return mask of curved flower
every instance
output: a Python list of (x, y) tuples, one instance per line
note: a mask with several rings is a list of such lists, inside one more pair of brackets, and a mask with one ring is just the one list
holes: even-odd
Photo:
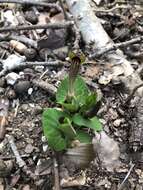
[(71, 64), (69, 72), (69, 96), (73, 96), (74, 95), (74, 91), (73, 86), (75, 81), (80, 69), (81, 65), (85, 60), (85, 57), (83, 53), (78, 53), (70, 52), (69, 55), (70, 61), (71, 59)]

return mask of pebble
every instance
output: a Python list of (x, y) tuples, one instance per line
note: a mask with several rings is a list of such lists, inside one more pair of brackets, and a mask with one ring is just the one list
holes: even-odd
[(42, 142), (47, 142), (47, 140), (45, 136), (41, 136), (43, 137), (41, 138)]
[(48, 144), (44, 144), (43, 147), (43, 152), (46, 152), (48, 149)]
[(116, 119), (113, 123), (115, 127), (119, 127), (121, 125), (122, 121), (122, 119)]
[(33, 152), (34, 148), (35, 147), (30, 144), (28, 144), (25, 148), (25, 153), (29, 154)]
[(16, 98), (16, 94), (14, 90), (12, 89), (8, 89), (8, 91), (6, 93), (7, 98), (11, 100)]
[(21, 76), (16, 73), (12, 72), (6, 75), (6, 80), (7, 84), (12, 85), (13, 86), (17, 81), (20, 77)]
[(42, 72), (44, 71), (44, 66), (35, 66), (35, 71)]
[(28, 91), (28, 95), (31, 95), (33, 92), (33, 88), (29, 88)]
[(106, 85), (111, 81), (112, 77), (112, 75), (104, 76), (103, 74), (99, 79), (99, 81), (98, 79), (99, 84)]
[(30, 82), (28, 81), (19, 81), (15, 84), (14, 88), (15, 92), (19, 94), (22, 94), (27, 92), (28, 94), (28, 90), (30, 87)]
[(38, 16), (36, 15), (34, 11), (27, 11), (25, 14), (25, 19), (31, 23), (33, 24), (37, 24), (38, 20)]

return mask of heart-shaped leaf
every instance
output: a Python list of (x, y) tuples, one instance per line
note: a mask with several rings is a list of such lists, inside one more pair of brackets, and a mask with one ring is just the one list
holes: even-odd
[(59, 119), (66, 116), (67, 115), (63, 112), (59, 110), (52, 108), (48, 108), (48, 109), (44, 111), (42, 118), (42, 121), (44, 133), (45, 137), (48, 139), (48, 143), (54, 150), (59, 151), (66, 149), (67, 145), (67, 143), (65, 139), (63, 138), (62, 134), (58, 128), (60, 124), (59, 121)]
[[(74, 97), (79, 104), (79, 105), (83, 105), (84, 104), (89, 93), (89, 90), (86, 84), (82, 78), (78, 76), (75, 81), (73, 86), (74, 90)], [(56, 98), (57, 102), (61, 104), (65, 103), (65, 101), (68, 97), (68, 92), (69, 88), (68, 90), (69, 84), (69, 77), (66, 77), (61, 83), (58, 89), (56, 94)]]

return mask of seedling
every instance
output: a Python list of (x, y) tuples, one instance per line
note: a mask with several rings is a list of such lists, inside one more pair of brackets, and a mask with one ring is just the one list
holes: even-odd
[(95, 116), (91, 118), (87, 118), (84, 114), (88, 111), (94, 106), (96, 105), (97, 101), (97, 94), (90, 91), (85, 82), (78, 74), (81, 66), (85, 59), (83, 54), (70, 53), (69, 56), (71, 60), (71, 65), (69, 73), (60, 84), (56, 94), (56, 101), (60, 108), (49, 108), (44, 111), (42, 119), (44, 134), (48, 141), (49, 146), (56, 151), (60, 151), (65, 150), (72, 147), (73, 142), (77, 140), (81, 143), (87, 143), (85, 144), (91, 143), (92, 139), (88, 133), (87, 129), (91, 129), (97, 131), (101, 131), (102, 127), (99, 119)]

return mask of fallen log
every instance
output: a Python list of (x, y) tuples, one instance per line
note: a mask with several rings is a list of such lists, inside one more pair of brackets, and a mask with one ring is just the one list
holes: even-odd
[[(105, 31), (102, 26), (99, 19), (96, 17), (94, 12), (93, 11), (89, 0), (66, 0), (69, 10), (72, 14), (76, 23), (76, 24), (79, 29), (86, 44), (87, 45), (91, 47), (93, 52), (98, 51), (100, 52), (101, 48), (102, 49), (113, 47), (114, 47), (114, 42), (112, 40)], [(112, 78), (119, 78), (113, 70), (118, 69), (123, 72), (118, 74), (122, 75), (121, 79), (127, 88), (132, 91), (135, 87), (136, 86), (140, 85), (142, 82), (138, 74), (136, 73), (135, 72), (130, 63), (125, 57), (125, 56), (122, 51), (118, 49), (114, 50), (114, 48), (113, 49), (113, 51), (107, 52), (106, 53), (106, 57), (113, 67), (112, 74)], [(136, 93), (140, 95), (138, 96), (143, 96), (143, 88), (139, 88)]]

